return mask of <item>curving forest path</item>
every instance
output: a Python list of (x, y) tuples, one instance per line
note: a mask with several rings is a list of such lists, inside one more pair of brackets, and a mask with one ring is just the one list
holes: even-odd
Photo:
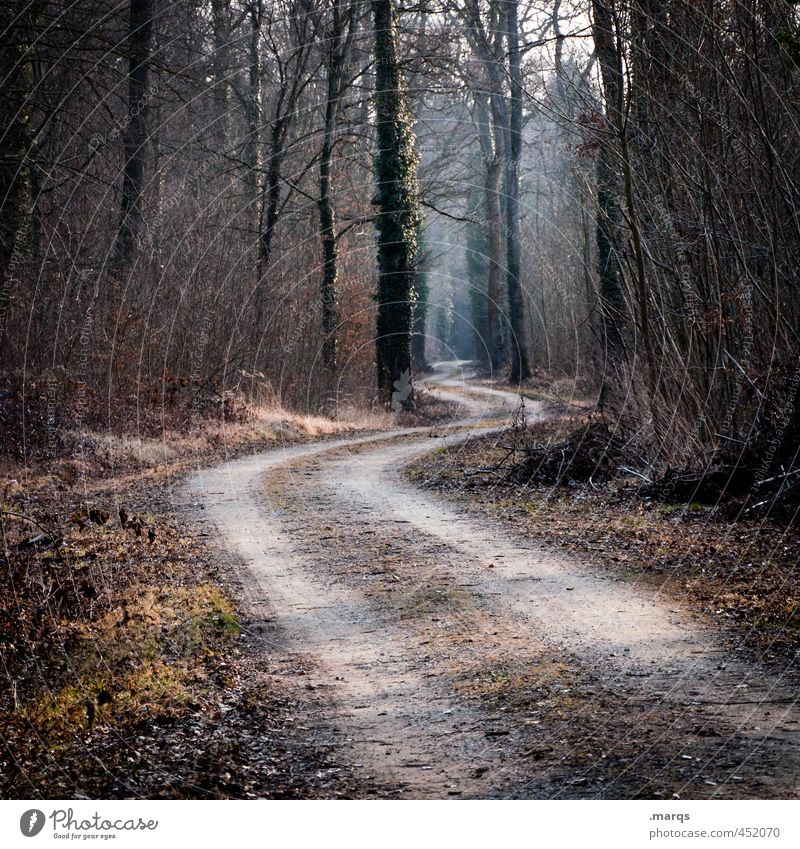
[[(227, 462), (196, 474), (185, 489), (184, 508), (198, 525), (211, 526), (223, 552), (238, 564), (248, 613), (261, 640), (261, 660), (267, 667), (297, 659), (308, 670), (306, 687), (320, 693), (318, 715), (299, 718), (316, 740), (331, 746), (340, 762), (355, 766), (390, 795), (418, 798), (466, 797), (737, 798), (798, 796), (800, 719), (794, 682), (774, 675), (734, 649), (705, 621), (677, 608), (676, 602), (578, 558), (547, 552), (515, 537), (504, 525), (411, 485), (402, 476), (404, 465), (432, 450), (502, 426), (517, 406), (517, 395), (470, 382), (466, 363), (442, 363), (426, 382), (428, 390), (460, 404), (465, 417), (445, 427), (411, 428), (279, 449)], [(543, 415), (535, 401), (527, 403), (528, 418)]]

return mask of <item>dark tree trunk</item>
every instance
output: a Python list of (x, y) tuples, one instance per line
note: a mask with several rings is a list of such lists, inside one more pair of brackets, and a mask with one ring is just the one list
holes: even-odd
[(117, 253), (120, 260), (127, 265), (134, 258), (142, 223), (142, 200), (145, 152), (147, 133), (145, 114), (147, 103), (148, 62), (151, 51), (153, 0), (131, 0), (129, 8), (128, 56), (128, 107), (127, 124), (124, 135), (124, 161), (121, 201), (121, 216), (117, 239)]
[(3, 353), (3, 342), (12, 293), (19, 281), (18, 276), (26, 264), (28, 244), (35, 243), (38, 230), (36, 209), (38, 178), (36, 168), (26, 156), (35, 160), (36, 153), (27, 117), (26, 103), (35, 87), (33, 70), (35, 51), (34, 21), (38, 12), (37, 6), (30, 6), (20, 14), (10, 8), (0, 11), (0, 27), (4, 33), (3, 40), (0, 44), (0, 78), (3, 82), (0, 98), (0, 353)]
[(291, 184), (287, 193), (283, 195), (282, 190), (284, 156), (290, 148), (290, 132), (294, 124), (299, 97), (309, 79), (308, 64), (314, 42), (316, 16), (310, 13), (310, 7), (299, 4), (295, 18), (297, 25), (294, 29), (296, 40), (286, 59), (278, 57), (281, 67), (279, 75), (281, 82), (274, 100), (274, 110), (271, 122), (270, 143), (266, 177), (261, 186), (260, 195), (258, 255), (257, 267), (258, 283), (256, 294), (256, 315), (259, 325), (263, 319), (268, 291), (266, 278), (271, 260), (275, 236), (282, 209), (292, 193)]
[(338, 322), (337, 295), (338, 261), (332, 167), (333, 161), (333, 150), (340, 100), (343, 90), (344, 68), (350, 48), (355, 22), (357, 0), (352, 0), (347, 18), (342, 15), (343, 0), (333, 0), (332, 16), (327, 67), (327, 93), (319, 171), (320, 194), (318, 204), (323, 260), (323, 272), (320, 286), (323, 342), (323, 366), (330, 374), (337, 370), (337, 341), (336, 334)]
[(480, 110), (479, 132), (484, 166), (484, 188), (486, 215), (487, 276), (486, 287), (486, 335), (485, 344), (491, 368), (495, 370), (502, 368), (506, 361), (500, 320), (502, 297), (502, 243), (503, 229), (500, 193), (500, 180), (503, 162), (504, 132), (496, 106), (497, 98), (493, 98), (491, 106), (487, 106), (485, 98), (479, 95), (476, 100)]
[(522, 149), (522, 93), (517, 0), (505, 0), (505, 22), (507, 34), (511, 93), (508, 126), (508, 142), (506, 154), (506, 216), (507, 238), (507, 280), (510, 320), (512, 333), (510, 356), (511, 362), (511, 381), (517, 383), (531, 376), (528, 358), (524, 300), (520, 279), (521, 263), (521, 245), (519, 199), (519, 172)]
[(649, 293), (645, 267), (644, 248), (636, 208), (625, 102), (623, 57), (622, 53), (621, 26), (613, 0), (593, 0), (593, 34), (602, 77), (606, 107), (606, 121), (616, 143), (617, 150), (609, 151), (608, 165), (613, 161), (611, 157), (616, 154), (622, 171), (622, 191), (625, 202), (626, 222), (630, 231), (633, 250), (634, 279), (639, 330), (645, 353), (647, 385), (651, 404), (657, 383), (656, 357), (652, 341), (649, 314)]
[(23, 25), (10, 8), (0, 13), (0, 24), (6, 34), (0, 47), (0, 73), (4, 82), (0, 99), (0, 279), (5, 285), (20, 224), (24, 180), (23, 165), (26, 149), (26, 130), (23, 119), (25, 99), (31, 87), (31, 81), (25, 79), (29, 67), (25, 61), (26, 39), (22, 30)]
[(599, 335), (604, 361), (600, 398), (600, 406), (607, 406), (613, 389), (619, 377), (619, 369), (625, 358), (623, 329), (629, 316), (621, 276), (619, 237), (620, 219), (620, 179), (617, 166), (618, 156), (614, 148), (614, 141), (624, 129), (619, 108), (622, 97), (622, 78), (618, 56), (611, 7), (603, 0), (593, 0), (593, 32), (600, 69), (606, 108), (605, 121), (607, 132), (601, 140), (597, 163), (597, 221), (596, 228), (599, 283)]
[(414, 138), (398, 61), (395, 15), (392, 0), (372, 0), (375, 36), (377, 150), (375, 158), (378, 247), (379, 279), (377, 293), (378, 310), (376, 334), (377, 391), (382, 402), (396, 410), (412, 404), (411, 363), (411, 342), (415, 289), (417, 236), (420, 219), (416, 173), (417, 161)]
[(603, 143), (599, 152), (597, 162), (597, 253), (601, 320), (600, 337), (605, 356), (612, 361), (620, 361), (624, 354), (622, 329), (625, 317), (625, 300), (620, 275), (618, 237), (620, 214), (618, 201), (619, 183), (615, 170), (613, 152)]
[(261, 75), (260, 68), (260, 35), (262, 12), (260, 0), (250, 6), (250, 27), (248, 51), (248, 76), (249, 84), (245, 103), (246, 121), (246, 135), (244, 147), (244, 158), (246, 167), (245, 182), (252, 226), (259, 222), (257, 215), (257, 209), (259, 185), (258, 176), (259, 159), (258, 155), (261, 111), (260, 100)]
[(216, 121), (216, 135), (219, 141), (220, 149), (225, 150), (229, 139), (231, 126), (231, 87), (230, 76), (231, 72), (229, 43), (230, 39), (230, 0), (211, 0), (214, 38), (213, 65), (215, 78), (214, 83), (214, 94), (218, 101), (220, 114)]
[(281, 196), (281, 188), (280, 183), (283, 154), (283, 137), (282, 122), (276, 122), (271, 133), (270, 153), (266, 180), (262, 188), (261, 219), (261, 233), (259, 241), (259, 261), (258, 265), (259, 285), (263, 287), (263, 277), (267, 270), (271, 256), (273, 238), (278, 221)]
[(482, 21), (478, 0), (470, 0), (465, 9), (468, 32), (473, 48), (480, 59), (488, 92), (476, 91), (475, 100), (479, 115), (478, 131), (484, 164), (484, 186), (486, 213), (487, 273), (486, 289), (487, 313), (485, 345), (492, 370), (498, 370), (506, 364), (506, 356), (501, 319), (504, 298), (502, 292), (503, 262), (503, 213), (500, 187), (507, 146), (507, 108), (503, 72), (498, 58), (502, 53), (502, 30), (491, 23), (494, 36), (492, 45)]
[(338, 322), (337, 303), (338, 256), (335, 228), (335, 211), (332, 194), (332, 155), (333, 119), (330, 115), (331, 111), (330, 100), (326, 112), (325, 128), (320, 163), (320, 196), (318, 204), (323, 258), (323, 271), (320, 289), (321, 298), (323, 345), (323, 366), (330, 372), (335, 372), (337, 368), (337, 346), (336, 331)]

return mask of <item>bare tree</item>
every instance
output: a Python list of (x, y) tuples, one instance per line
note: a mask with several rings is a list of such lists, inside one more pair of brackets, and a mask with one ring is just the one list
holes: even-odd
[(520, 260), (521, 254), (519, 196), (519, 172), (522, 154), (522, 96), (521, 56), (519, 42), (518, 0), (503, 0), (504, 23), (507, 41), (510, 90), (507, 131), (508, 135), (505, 172), (505, 198), (507, 241), (507, 282), (510, 320), (513, 336), (510, 354), (511, 360), (511, 382), (518, 383), (530, 377), (530, 369), (528, 361), (527, 336), (522, 289), (520, 281)]
[(337, 365), (337, 353), (336, 332), (338, 322), (337, 309), (337, 287), (338, 267), (336, 223), (333, 182), (333, 151), (340, 105), (348, 79), (347, 67), (357, 23), (358, 0), (350, 0), (349, 5), (345, 6), (345, 0), (331, 0), (331, 18), (329, 24), (323, 31), (327, 50), (326, 67), (326, 92), (322, 144), (319, 162), (319, 181), (320, 185), (318, 205), (323, 256), (323, 270), (321, 288), (323, 347), (323, 364), (328, 371), (335, 372)]

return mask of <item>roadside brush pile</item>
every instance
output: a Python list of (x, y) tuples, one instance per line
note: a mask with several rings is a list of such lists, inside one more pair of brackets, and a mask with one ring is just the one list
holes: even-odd
[(484, 450), (479, 458), (487, 462), (462, 467), (465, 486), (472, 489), (485, 485), (512, 487), (549, 487), (596, 490), (605, 485), (636, 499), (676, 505), (698, 505), (720, 509), (725, 515), (757, 517), (766, 515), (790, 521), (800, 508), (800, 466), (794, 457), (772, 458), (770, 445), (762, 441), (744, 447), (739, 454), (719, 450), (704, 460), (685, 465), (671, 465), (655, 469), (648, 461), (649, 449), (634, 428), (593, 414), (582, 417), (561, 417), (544, 422), (528, 423), (523, 405), (517, 412), (511, 427), (502, 433), (476, 441)]
[(529, 423), (524, 403), (517, 408), (510, 427), (500, 433), (476, 438), (450, 452), (460, 462), (452, 468), (453, 473), (460, 476), (465, 487), (474, 489), (486, 486), (505, 488), (524, 487), (595, 487), (613, 481), (624, 475), (639, 474), (636, 470), (644, 466), (643, 453), (636, 441), (620, 428), (595, 415), (575, 416), (563, 415)]
[(509, 432), (510, 440), (506, 478), (509, 482), (527, 485), (535, 484), (548, 485), (594, 484), (607, 482), (617, 477), (626, 464), (634, 464), (637, 460), (629, 442), (612, 430), (605, 421), (598, 419), (589, 419), (585, 426), (570, 432), (565, 439), (553, 442), (549, 441), (539, 442), (528, 428), (516, 426)]

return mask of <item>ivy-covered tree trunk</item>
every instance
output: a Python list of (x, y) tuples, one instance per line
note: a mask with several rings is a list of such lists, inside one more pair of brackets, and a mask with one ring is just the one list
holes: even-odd
[(396, 410), (412, 404), (411, 363), (411, 340), (413, 328), (418, 229), (420, 222), (415, 141), (399, 66), (395, 14), (392, 0), (372, 0), (375, 36), (377, 149), (375, 160), (376, 192), (374, 202), (377, 208), (376, 223), (378, 234), (378, 268), (376, 354), (378, 392), (382, 402)]

